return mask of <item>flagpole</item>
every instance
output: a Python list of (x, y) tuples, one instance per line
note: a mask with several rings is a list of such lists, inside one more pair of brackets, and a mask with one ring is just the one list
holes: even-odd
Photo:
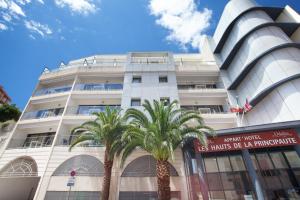
[(243, 126), (243, 120), (245, 112), (245, 109), (243, 109), (243, 111), (241, 119), (241, 126)]
[[(237, 119), (238, 126), (239, 128), (240, 124), (239, 112), (237, 112)], [(236, 96), (236, 99), (237, 109), (239, 109), (238, 96)]]

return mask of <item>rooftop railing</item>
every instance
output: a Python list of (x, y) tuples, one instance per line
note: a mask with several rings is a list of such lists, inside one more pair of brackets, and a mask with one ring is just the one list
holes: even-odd
[(175, 66), (196, 66), (211, 65), (216, 65), (216, 62), (214, 61), (204, 61), (198, 60), (200, 61), (194, 60), (189, 60), (184, 59), (180, 60), (176, 60), (175, 62)]
[(91, 84), (85, 84), (81, 83), (83, 84), (76, 84), (75, 86), (75, 90), (88, 91), (105, 91), (118, 90), (122, 90), (123, 88), (123, 84), (117, 83), (113, 83), (105, 84), (107, 83)]
[(63, 111), (64, 108), (58, 108), (54, 109), (40, 110), (37, 111), (25, 112), (23, 116), (22, 115), (22, 120), (31, 119), (35, 119), (46, 118), (60, 116), (62, 115)]
[(131, 57), (130, 63), (133, 64), (166, 64), (170, 63), (170, 59), (167, 57)]
[(43, 74), (53, 73), (67, 70), (72, 69), (82, 69), (82, 70), (98, 68), (105, 67), (121, 67), (125, 66), (126, 62), (126, 60), (122, 59), (107, 59), (103, 60), (98, 60), (95, 62), (81, 62), (83, 63), (76, 62), (64, 65), (62, 65), (58, 68), (51, 70), (50, 70), (47, 68), (45, 68)]

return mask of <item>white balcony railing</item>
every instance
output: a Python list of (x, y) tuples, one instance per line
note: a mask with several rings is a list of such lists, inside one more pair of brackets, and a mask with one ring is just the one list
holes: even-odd
[(50, 147), (52, 144), (54, 137), (54, 135), (50, 135), (48, 136), (31, 136), (24, 139), (11, 139), (10, 143), (9, 144), (8, 149), (20, 149), (35, 148)]
[(60, 116), (62, 115), (63, 111), (64, 108), (57, 108), (55, 109), (42, 110), (27, 112), (25, 112), (24, 115), (23, 115), (21, 120), (34, 119), (46, 118)]
[(97, 62), (89, 63), (84, 63), (86, 62), (80, 63), (71, 63), (52, 70), (46, 69), (44, 70), (43, 74), (48, 74), (55, 73), (72, 69), (85, 70), (98, 68), (109, 67), (121, 67), (125, 66), (126, 62), (126, 60), (120, 59), (106, 59), (104, 60), (97, 60)]
[(111, 107), (109, 108), (121, 109), (120, 105), (83, 105), (79, 106), (72, 106), (67, 108), (67, 110), (66, 114), (68, 115), (85, 116), (90, 116), (94, 113), (100, 112), (104, 112), (107, 106)]
[(201, 114), (227, 114), (231, 112), (224, 111), (222, 107), (223, 106), (206, 106), (208, 107), (202, 106), (181, 106), (182, 109), (188, 110), (192, 110), (200, 113)]
[(170, 63), (170, 61), (168, 57), (131, 57), (131, 59), (130, 63), (133, 64), (166, 64)]
[[(80, 136), (76, 135), (65, 135), (61, 136), (58, 136), (57, 141), (56, 147), (57, 146), (69, 146)], [(102, 147), (105, 145), (97, 143), (90, 141), (86, 141), (84, 142), (83, 142), (77, 145), (77, 146), (82, 147)]]
[(37, 90), (34, 94), (34, 96), (40, 96), (44, 95), (53, 94), (67, 92), (71, 90), (71, 86), (64, 86), (64, 87), (48, 88)]
[(123, 84), (119, 83), (112, 83), (110, 84), (100, 83), (98, 84), (76, 84), (75, 86), (75, 90), (86, 91), (107, 91), (118, 90), (122, 90), (123, 88)]

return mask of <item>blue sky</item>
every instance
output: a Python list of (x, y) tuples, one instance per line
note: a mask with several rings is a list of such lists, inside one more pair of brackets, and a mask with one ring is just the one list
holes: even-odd
[[(212, 35), (214, 31), (227, 0), (0, 0), (0, 82), (19, 108), (23, 109), (37, 84), (38, 78), (45, 66), (51, 69), (56, 68), (61, 61), (66, 61), (96, 54), (120, 54), (132, 51), (161, 51), (184, 52), (199, 52), (198, 46), (204, 34)], [(299, 0), (257, 0), (258, 4), (269, 6), (284, 6), (288, 4), (299, 11), (300, 7)]]

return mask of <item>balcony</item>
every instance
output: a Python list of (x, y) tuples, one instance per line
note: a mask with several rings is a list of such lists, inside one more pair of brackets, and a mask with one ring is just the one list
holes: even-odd
[(214, 61), (210, 61), (192, 60), (175, 60), (175, 66), (177, 75), (184, 76), (197, 76), (195, 75), (202, 76), (218, 76), (219, 74), (219, 69), (215, 62)]
[(34, 111), (29, 112), (25, 112), (24, 115), (23, 115), (21, 120), (39, 119), (44, 118), (48, 118), (60, 116), (62, 115), (64, 108), (57, 108), (53, 109), (49, 109)]
[(170, 63), (169, 54), (165, 52), (148, 52), (150, 53), (145, 52), (143, 53), (131, 53), (130, 62), (130, 64), (144, 64), (148, 65), (155, 64), (168, 64)]
[[(58, 136), (56, 147), (57, 146), (69, 147), (75, 139), (76, 140), (79, 136), (77, 135), (66, 135), (62, 136)], [(77, 145), (79, 147), (102, 147), (105, 145), (97, 143), (90, 141), (85, 141), (87, 142), (83, 142)]]
[(15, 138), (17, 139), (12, 139), (9, 144), (8, 149), (19, 149), (36, 148), (51, 147), (51, 146), (53, 142), (55, 133), (49, 133), (45, 134), (32, 134), (28, 135), (25, 139), (21, 139)]
[(101, 83), (97, 84), (92, 83), (88, 84), (78, 84), (75, 86), (75, 90), (80, 91), (109, 91), (122, 90), (123, 88), (123, 84), (119, 83), (110, 83), (112, 84)]
[(39, 96), (53, 94), (61, 93), (70, 91), (72, 87), (70, 86), (64, 86), (62, 87), (49, 88), (41, 89), (36, 91), (33, 96)]
[(93, 113), (104, 112), (107, 106), (111, 107), (109, 108), (119, 109), (117, 110), (121, 109), (120, 105), (78, 105), (80, 106), (68, 107), (66, 115), (70, 116), (91, 116)]
[(49, 79), (76, 74), (80, 73), (81, 74), (96, 74), (94, 73), (103, 74), (123, 74), (126, 61), (125, 59), (98, 59), (96, 60), (88, 63), (83, 61), (81, 63), (77, 62), (73, 62), (65, 65), (63, 65), (58, 68), (52, 70), (46, 69), (44, 71), (40, 78), (40, 80), (44, 80)]
[(198, 84), (196, 85), (178, 85), (178, 93), (181, 105), (192, 105), (196, 104), (201, 105), (210, 105), (208, 104), (217, 105), (224, 105), (225, 101), (227, 97), (227, 93), (226, 89), (221, 88), (217, 88), (220, 86), (216, 84)]
[(188, 110), (192, 110), (200, 113), (201, 114), (225, 114), (229, 112), (224, 112), (223, 106), (219, 105), (206, 105), (196, 106), (192, 105), (190, 106), (181, 106), (182, 109)]
[(231, 112), (224, 111), (223, 106), (219, 105), (208, 105), (204, 106), (181, 106), (181, 108), (188, 110), (193, 110), (200, 113), (206, 125), (210, 126), (211, 127), (216, 130), (220, 129), (231, 128), (236, 127), (236, 115), (233, 113), (229, 113)]

